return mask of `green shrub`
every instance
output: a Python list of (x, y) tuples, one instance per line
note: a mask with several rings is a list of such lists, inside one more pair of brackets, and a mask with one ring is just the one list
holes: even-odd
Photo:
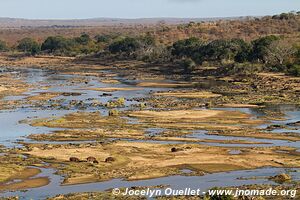
[(116, 41), (109, 45), (109, 51), (112, 53), (123, 53), (121, 52), (127, 53), (131, 53), (139, 49), (141, 46), (140, 42), (135, 38), (126, 37), (126, 38)]
[(67, 39), (61, 36), (50, 36), (44, 41), (41, 47), (42, 52), (43, 51), (47, 51), (51, 53), (63, 53), (70, 52), (72, 48), (76, 45), (74, 41), (70, 39)]
[(185, 73), (191, 73), (194, 69), (196, 65), (194, 61), (192, 59), (188, 58), (185, 59), (184, 59), (180, 62), (180, 66), (183, 68)]
[(4, 52), (8, 50), (8, 48), (5, 42), (1, 40), (0, 41), (0, 52)]
[(263, 71), (263, 66), (262, 64), (244, 63), (232, 63), (234, 64), (225, 65), (219, 69), (219, 71), (221, 74), (230, 75), (249, 75), (257, 73)]
[(92, 41), (89, 35), (85, 33), (83, 34), (79, 37), (77, 37), (74, 39), (76, 43), (80, 44), (81, 45), (86, 45), (90, 42)]
[(273, 42), (278, 41), (280, 38), (276, 36), (272, 35), (269, 36), (263, 37), (262, 37), (253, 41), (252, 42), (253, 48), (251, 54), (251, 59), (254, 60), (262, 61), (265, 63), (269, 62), (268, 61), (266, 58), (268, 54), (269, 50), (269, 48)]
[(182, 57), (192, 57), (195, 53), (199, 51), (199, 50), (204, 44), (200, 39), (193, 37), (192, 38), (184, 39), (185, 40), (180, 40), (176, 42), (172, 45), (172, 49), (171, 51), (172, 55)]
[(300, 65), (299, 64), (295, 64), (291, 66), (290, 66), (288, 71), (290, 75), (297, 76), (299, 77), (300, 75)]
[(25, 38), (20, 41), (19, 42), (17, 48), (19, 50), (24, 52), (29, 53), (32, 55), (35, 55), (39, 53), (41, 49), (40, 45), (34, 40), (31, 38)]

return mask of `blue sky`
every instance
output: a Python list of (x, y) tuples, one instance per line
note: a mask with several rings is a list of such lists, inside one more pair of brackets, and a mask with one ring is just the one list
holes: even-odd
[(0, 0), (0, 17), (12, 17), (38, 19), (54, 19), (95, 18), (99, 17), (120, 18), (140, 18), (163, 17), (190, 17), (194, 18), (199, 17), (218, 17), (241, 16), (247, 16), (268, 15), (295, 10), (300, 12), (300, 0)]

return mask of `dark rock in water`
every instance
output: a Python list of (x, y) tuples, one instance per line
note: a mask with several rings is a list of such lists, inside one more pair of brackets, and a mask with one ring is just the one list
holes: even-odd
[(300, 126), (300, 121), (298, 121), (296, 122), (286, 124), (289, 126)]
[(80, 96), (81, 94), (82, 93), (69, 92), (65, 92), (60, 95), (65, 96)]
[(286, 127), (285, 125), (273, 124), (275, 125), (271, 125), (266, 128), (268, 130), (281, 129), (287, 128)]
[(107, 157), (105, 160), (105, 162), (114, 162), (115, 160), (115, 158), (111, 157)]
[(70, 157), (69, 160), (71, 162), (80, 162), (79, 158), (75, 157)]
[(112, 96), (112, 94), (108, 93), (103, 93), (103, 94), (99, 96)]
[(280, 174), (269, 178), (269, 179), (274, 181), (278, 183), (283, 183), (291, 180), (292, 179), (290, 175), (283, 173), (284, 174)]

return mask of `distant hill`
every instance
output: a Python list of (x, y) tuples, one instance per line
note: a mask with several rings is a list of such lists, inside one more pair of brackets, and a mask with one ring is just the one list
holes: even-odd
[(82, 19), (58, 20), (34, 20), (30, 19), (12, 18), (0, 18), (0, 28), (10, 28), (33, 27), (50, 27), (54, 26), (63, 27), (90, 26), (104, 26), (125, 25), (134, 25), (141, 24), (148, 25), (160, 23), (173, 24), (178, 24), (187, 23), (192, 21), (195, 22), (199, 22), (216, 21), (222, 19), (232, 20), (235, 19), (244, 19), (247, 17), (232, 17), (230, 18), (150, 18), (128, 19), (106, 18)]

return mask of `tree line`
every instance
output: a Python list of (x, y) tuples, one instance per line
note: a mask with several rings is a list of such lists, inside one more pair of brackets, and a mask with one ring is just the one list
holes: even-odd
[[(0, 51), (16, 50), (30, 55), (45, 54), (75, 56), (83, 54), (86, 55), (93, 55), (101, 57), (113, 56), (122, 59), (133, 59), (142, 60), (148, 62), (167, 62), (178, 63), (184, 68), (186, 73), (191, 72), (196, 66), (200, 66), (204, 63), (227, 63), (234, 64), (256, 63), (262, 65), (264, 70), (285, 72), (293, 75), (300, 76), (300, 47), (279, 36), (272, 35), (261, 37), (252, 41), (248, 42), (241, 39), (218, 39), (210, 41), (204, 41), (197, 37), (193, 37), (177, 41), (169, 45), (162, 44), (156, 41), (155, 37), (149, 34), (145, 34), (141, 36), (133, 37), (117, 35), (98, 35), (92, 39), (88, 34), (84, 33), (78, 37), (68, 38), (60, 36), (50, 36), (40, 43), (31, 38), (25, 38), (19, 41), (15, 47), (8, 47), (5, 42), (0, 40)], [(246, 64), (244, 69), (247, 70)]]

